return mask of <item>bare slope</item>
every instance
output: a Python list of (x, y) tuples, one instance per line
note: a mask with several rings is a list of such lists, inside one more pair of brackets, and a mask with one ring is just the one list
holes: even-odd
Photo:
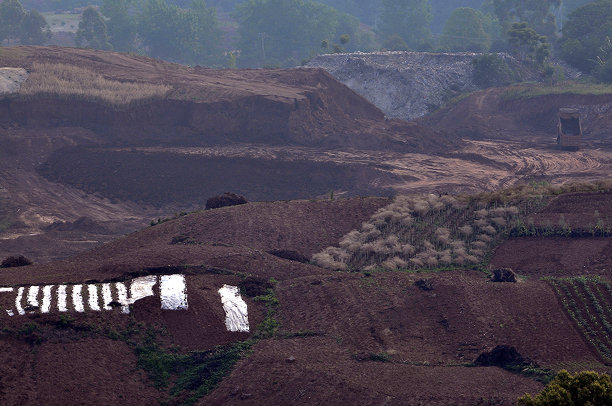
[[(344, 401), (349, 403), (424, 404), (513, 404), (519, 395), (537, 392), (543, 385), (528, 376), (530, 368), (515, 373), (495, 367), (474, 367), (473, 362), (479, 354), (499, 344), (513, 345), (524, 356), (543, 368), (609, 370), (567, 313), (550, 282), (532, 276), (517, 283), (493, 283), (480, 271), (459, 269), (447, 272), (337, 272), (277, 257), (265, 251), (276, 248), (296, 250), (307, 256), (331, 245), (389, 203), (388, 199), (368, 199), (255, 203), (189, 214), (157, 224), (65, 261), (4, 270), (0, 275), (0, 286), (116, 281), (149, 274), (186, 273), (190, 310), (180, 313), (159, 310), (159, 303), (149, 299), (136, 303), (129, 318), (116, 311), (84, 314), (68, 313), (73, 321), (58, 316), (33, 314), (9, 318), (1, 312), (5, 328), (0, 336), (3, 385), (24, 404), (35, 404), (42, 398), (53, 395), (57, 402), (95, 404), (101, 395), (119, 403), (127, 390), (131, 404), (149, 404), (172, 394), (166, 390), (152, 391), (149, 379), (137, 366), (133, 353), (142, 354), (151, 339), (164, 348), (179, 344), (178, 353), (204, 359), (215, 345), (224, 345), (254, 337), (245, 333), (227, 333), (221, 328), (223, 317), (216, 291), (223, 283), (239, 285), (246, 275), (277, 279), (273, 295), (279, 302), (266, 310), (263, 303), (275, 303), (273, 297), (247, 298), (252, 325), (260, 323), (267, 314), (280, 323), (273, 339), (265, 335), (253, 343), (251, 355), (242, 358), (214, 391), (197, 404), (318, 404)], [(555, 199), (542, 213), (559, 214), (573, 204), (576, 194)], [(72, 371), (89, 368), (99, 380), (72, 375)], [(101, 350), (105, 361), (94, 369), (91, 354)], [(414, 284), (418, 279), (428, 279), (433, 290), (423, 290)], [(184, 382), (186, 370), (177, 369), (171, 382)], [(516, 239), (515, 255), (532, 242)], [(603, 199), (601, 213), (608, 213), (609, 200)], [(22, 364), (12, 364), (15, 354), (21, 354)], [(557, 275), (544, 268), (537, 276)], [(179, 392), (177, 403), (192, 392)], [(0, 306), (11, 306), (15, 303), (1, 299)], [(109, 386), (117, 388), (113, 394), (105, 392)], [(275, 329), (268, 319), (268, 334)]]

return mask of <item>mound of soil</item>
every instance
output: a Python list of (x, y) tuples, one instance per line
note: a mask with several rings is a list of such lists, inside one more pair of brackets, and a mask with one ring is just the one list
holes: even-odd
[(515, 348), (507, 345), (498, 345), (491, 350), (480, 354), (474, 362), (476, 365), (483, 366), (497, 366), (505, 368), (509, 367), (518, 366), (528, 363)]
[(517, 282), (517, 277), (513, 270), (509, 268), (499, 268), (494, 270), (490, 280), (493, 282), (509, 282), (513, 283)]
[(232, 193), (226, 192), (224, 194), (207, 199), (205, 208), (206, 210), (224, 207), (239, 205), (248, 203), (245, 197)]

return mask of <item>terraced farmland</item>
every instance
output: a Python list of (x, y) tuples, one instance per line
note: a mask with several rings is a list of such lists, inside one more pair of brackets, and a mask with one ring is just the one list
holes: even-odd
[(577, 277), (573, 278), (562, 278), (548, 279), (567, 313), (576, 324), (583, 335), (597, 353), (607, 365), (612, 365), (612, 288), (609, 282), (597, 277)]

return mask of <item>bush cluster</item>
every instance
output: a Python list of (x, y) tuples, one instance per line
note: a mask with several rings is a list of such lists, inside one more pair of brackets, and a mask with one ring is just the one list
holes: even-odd
[(19, 255), (17, 256), (10, 256), (4, 259), (0, 265), (0, 268), (19, 267), (24, 266), (31, 265), (33, 262), (24, 256), (23, 255)]

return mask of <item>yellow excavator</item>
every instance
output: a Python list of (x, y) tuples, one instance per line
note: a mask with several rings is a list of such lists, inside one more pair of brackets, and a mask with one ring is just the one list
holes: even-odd
[(578, 150), (582, 145), (582, 132), (579, 109), (574, 108), (560, 108), (558, 116), (558, 125), (557, 144), (558, 148), (568, 150)]

